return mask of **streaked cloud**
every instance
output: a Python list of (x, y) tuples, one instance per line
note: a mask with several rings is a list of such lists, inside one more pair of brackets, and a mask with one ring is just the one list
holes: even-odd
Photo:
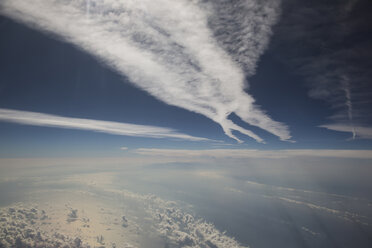
[(349, 122), (351, 126), (352, 134), (352, 139), (355, 139), (356, 137), (356, 132), (353, 121), (353, 106), (351, 97), (350, 84), (348, 78), (345, 77), (342, 84), (342, 87), (345, 93), (345, 99), (346, 97), (345, 104), (347, 108), (347, 114)]
[(173, 129), (153, 126), (124, 123), (78, 118), (64, 117), (55, 115), (33, 112), (5, 109), (0, 109), (0, 121), (12, 122), (25, 125), (40, 126), (53, 127), (69, 129), (74, 129), (87, 130), (117, 135), (154, 138), (169, 138), (194, 141), (205, 141), (209, 139), (189, 135), (181, 133)]
[[(314, 1), (286, 0), (282, 4), (283, 14), (280, 24), (276, 28), (276, 38), (273, 43), (275, 52), (289, 65), (292, 71), (299, 75), (305, 80), (309, 90), (309, 97), (324, 100), (331, 109), (332, 115), (328, 117), (338, 124), (348, 123), (349, 126), (371, 126), (371, 118), (370, 111), (372, 104), (372, 92), (370, 87), (371, 69), (370, 59), (372, 54), (372, 46), (367, 37), (370, 30), (371, 17), (369, 8), (370, 2), (366, 0), (322, 1)], [(358, 137), (358, 132), (356, 128), (352, 133), (352, 137)]]
[(258, 127), (277, 136), (282, 140), (289, 140), (291, 136), (287, 126), (270, 118), (255, 102), (254, 98), (245, 91), (248, 87), (245, 76), (254, 74), (258, 59), (266, 48), (271, 34), (271, 28), (277, 19), (280, 1), (274, 0), (261, 1), (257, 0), (246, 1), (242, 0), (231, 3), (225, 0), (212, 1), (164, 0), (123, 1), (115, 0), (51, 0), (34, 0), (30, 1), (16, 0), (3, 0), (0, 4), (0, 13), (35, 28), (55, 34), (98, 58), (124, 76), (128, 77), (132, 83), (163, 102), (201, 114), (220, 124), (226, 135), (241, 142), (232, 132), (236, 130), (260, 142), (264, 140), (253, 132), (234, 123), (228, 117), (232, 112), (249, 124)]
[(347, 132), (352, 134), (352, 138), (355, 139), (355, 138), (368, 139), (372, 139), (372, 127), (356, 126), (348, 124), (336, 123), (338, 124), (329, 124), (318, 126), (330, 130), (342, 132)]
[(203, 157), (214, 158), (277, 158), (300, 157), (302, 156), (307, 157), (324, 157), (347, 158), (355, 158), (372, 159), (372, 150), (332, 150), (310, 149), (284, 150), (264, 150), (242, 149), (220, 149), (198, 150), (172, 149), (141, 148), (133, 151), (138, 154), (152, 156), (180, 157), (181, 158), (185, 157), (194, 158), (199, 158)]

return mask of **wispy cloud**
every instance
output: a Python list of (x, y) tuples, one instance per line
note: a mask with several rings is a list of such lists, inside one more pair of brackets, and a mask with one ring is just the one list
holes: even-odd
[(232, 113), (236, 114), (244, 121), (251, 125), (259, 127), (277, 136), (282, 140), (289, 140), (291, 137), (287, 126), (271, 119), (255, 102), (254, 98), (244, 91), (248, 86), (245, 77), (254, 73), (258, 59), (265, 49), (271, 35), (271, 27), (276, 21), (279, 10), (279, 1), (275, 0), (236, 1), (232, 4), (225, 0), (212, 1), (164, 0), (121, 1), (117, 0), (34, 0), (30, 1), (16, 0), (3, 0), (0, 4), (0, 13), (38, 29), (56, 34), (63, 39), (94, 55), (126, 77), (134, 84), (165, 103), (183, 108), (203, 115), (220, 124), (226, 135), (241, 142), (231, 131), (235, 130), (263, 143), (263, 139), (251, 131), (235, 124), (227, 117)]
[(353, 120), (353, 106), (351, 96), (350, 88), (350, 84), (348, 78), (345, 77), (342, 84), (342, 87), (345, 93), (345, 96), (346, 100), (345, 104), (347, 108), (347, 113), (349, 121), (351, 126), (352, 134), (352, 139), (355, 139), (356, 135), (356, 131), (354, 127)]
[[(367, 37), (370, 32), (371, 17), (370, 12), (370, 0), (320, 1), (312, 1), (288, 0), (283, 5), (283, 17), (275, 30), (277, 35), (273, 43), (281, 58), (292, 67), (294, 71), (304, 78), (309, 88), (309, 96), (326, 101), (334, 113), (330, 118), (336, 125), (346, 123), (351, 127), (356, 126), (371, 126), (370, 110), (372, 105), (371, 97), (372, 93), (370, 85), (370, 79), (372, 75), (370, 58), (372, 54), (372, 46)], [(355, 129), (351, 131), (353, 140), (358, 135), (358, 131)]]
[(372, 150), (329, 150), (309, 149), (287, 150), (264, 150), (242, 149), (220, 149), (198, 150), (172, 149), (141, 148), (133, 151), (138, 154), (152, 156), (178, 157), (183, 158), (199, 158), (203, 157), (216, 158), (272, 158), (276, 159), (280, 158), (301, 157), (323, 157), (346, 158), (357, 158), (372, 159)]
[(132, 124), (98, 120), (65, 117), (41, 113), (24, 111), (5, 109), (0, 109), (0, 121), (3, 121), (17, 123), (25, 125), (41, 126), (62, 128), (69, 129), (74, 129), (87, 130), (117, 135), (156, 138), (169, 138), (196, 141), (205, 141), (209, 139), (192, 136), (178, 132), (173, 129), (153, 126)]
[(372, 139), (372, 129), (371, 127), (357, 126), (352, 125), (345, 123), (347, 124), (340, 123), (336, 123), (338, 124), (330, 124), (318, 126), (320, 127), (335, 131), (343, 132), (347, 132), (352, 134), (353, 135), (353, 139), (357, 138), (366, 139)]

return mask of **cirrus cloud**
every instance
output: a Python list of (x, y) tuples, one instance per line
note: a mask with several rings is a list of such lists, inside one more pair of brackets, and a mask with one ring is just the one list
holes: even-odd
[(38, 29), (52, 33), (102, 60), (102, 62), (126, 77), (135, 85), (163, 102), (201, 114), (221, 125), (226, 135), (238, 141), (243, 142), (233, 134), (234, 130), (253, 138), (260, 143), (265, 141), (253, 132), (234, 123), (228, 118), (231, 113), (235, 113), (244, 121), (251, 125), (256, 126), (277, 136), (282, 140), (290, 140), (291, 136), (286, 125), (271, 119), (255, 102), (254, 98), (245, 91), (247, 87), (246, 76), (254, 73), (258, 59), (265, 49), (271, 35), (271, 27), (276, 21), (280, 8), (277, 0), (260, 1), (256, 0), (239, 0), (233, 4), (225, 0), (212, 1), (160, 0), (127, 1), (111, 0), (93, 0), (89, 1), (79, 0), (34, 0), (30, 1), (14, 0), (3, 0), (0, 4), (0, 13)]
[(92, 131), (117, 135), (156, 138), (170, 138), (194, 141), (205, 141), (209, 139), (192, 136), (178, 132), (174, 129), (143, 125), (97, 120), (78, 118), (64, 117), (55, 115), (33, 112), (16, 110), (4, 109), (0, 109), (0, 121), (4, 121), (26, 125), (38, 126), (55, 127), (69, 129), (89, 130)]

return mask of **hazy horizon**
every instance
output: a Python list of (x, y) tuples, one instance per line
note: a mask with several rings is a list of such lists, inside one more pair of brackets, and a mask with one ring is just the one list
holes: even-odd
[(29, 0), (1, 0), (0, 5), (0, 203), (0, 247), (168, 247), (232, 248), (237, 247), (265, 248), (278, 247), (372, 247), (372, 135), (371, 96), (372, 20), (370, 15), (372, 4), (367, 0), (325, 1), (273, 0), (173, 0)]

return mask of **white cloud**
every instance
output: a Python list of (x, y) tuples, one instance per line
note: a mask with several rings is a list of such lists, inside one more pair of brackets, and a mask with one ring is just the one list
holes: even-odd
[(45, 210), (39, 211), (35, 208), (30, 208), (18, 203), (18, 204), (8, 208), (4, 208), (0, 209), (0, 216), (7, 216), (1, 219), (6, 219), (5, 223), (0, 220), (0, 246), (3, 247), (80, 247), (84, 248), (89, 246), (87, 244), (83, 244), (79, 237), (69, 237), (68, 235), (64, 235), (56, 231), (53, 232), (44, 230), (50, 223), (50, 218), (45, 214)]
[[(358, 123), (370, 126), (370, 111), (372, 102), (371, 91), (369, 82), (372, 75), (368, 61), (372, 50), (372, 43), (368, 42), (368, 38), (354, 39), (355, 34), (365, 32), (365, 20), (369, 18), (370, 12), (359, 10), (361, 1), (357, 0), (334, 1), (307, 1), (307, 5), (300, 0), (288, 0), (283, 3), (283, 13), (281, 23), (275, 27), (276, 37), (273, 52), (278, 53), (276, 56), (283, 59), (284, 63), (289, 64), (293, 72), (301, 76), (309, 89), (309, 96), (326, 101), (333, 113), (330, 118), (339, 123), (347, 123), (351, 126)], [(356, 131), (352, 135), (357, 136)]]
[(345, 99), (345, 104), (347, 108), (347, 113), (349, 121), (351, 125), (352, 136), (352, 140), (356, 138), (356, 131), (353, 122), (353, 106), (351, 96), (350, 86), (349, 79), (346, 77), (345, 76), (342, 85), (342, 87), (345, 93), (345, 95), (346, 101)]
[(235, 113), (244, 121), (252, 125), (257, 126), (277, 136), (282, 140), (289, 140), (291, 137), (287, 126), (273, 120), (255, 104), (255, 100), (243, 90), (247, 87), (243, 69), (251, 76), (254, 72), (257, 61), (267, 45), (271, 34), (271, 27), (276, 21), (279, 10), (278, 0), (261, 1), (257, 0), (242, 0), (230, 5), (229, 1), (147, 0), (138, 1), (132, 0), (123, 1), (115, 0), (92, 0), (87, 2), (83, 0), (35, 0), (31, 1), (15, 0), (3, 0), (0, 4), (0, 13), (39, 29), (56, 34), (63, 39), (94, 55), (126, 77), (134, 84), (165, 103), (183, 108), (203, 115), (220, 124), (226, 135), (240, 141), (231, 131), (235, 130), (263, 143), (263, 139), (251, 131), (237, 125), (227, 118), (231, 113)]
[(204, 157), (223, 158), (283, 158), (304, 156), (309, 157), (324, 157), (347, 158), (355, 158), (372, 159), (372, 150), (331, 150), (309, 149), (285, 150), (264, 150), (242, 149), (220, 149), (198, 150), (172, 149), (139, 148), (133, 152), (138, 154), (152, 156), (181, 157), (181, 158), (185, 157), (196, 158)]
[(372, 139), (372, 128), (370, 127), (357, 126), (353, 126), (348, 124), (341, 123), (335, 124), (330, 124), (318, 126), (320, 127), (335, 131), (344, 132), (349, 132), (351, 133), (353, 138)]
[[(239, 248), (245, 247), (241, 245), (233, 238), (228, 236), (223, 232), (219, 231), (213, 224), (207, 222), (202, 219), (198, 219), (176, 207), (169, 207), (165, 205), (162, 207), (157, 206), (154, 208), (149, 208), (154, 218), (159, 221), (158, 230), (167, 240), (171, 247), (202, 247)], [(158, 201), (157, 203), (161, 206)]]
[[(165, 246), (174, 247), (208, 247), (231, 248), (241, 248), (246, 247), (241, 245), (238, 241), (217, 229), (215, 225), (204, 220), (196, 217), (184, 210), (175, 202), (171, 201), (167, 201), (155, 195), (142, 195), (124, 190), (118, 192), (116, 190), (111, 192), (115, 195), (119, 193), (125, 200), (130, 198), (142, 203), (141, 206), (145, 206), (145, 210), (155, 222), (154, 229), (167, 241)], [(106, 190), (107, 194), (110, 191)]]
[(209, 139), (192, 136), (178, 132), (172, 129), (152, 126), (123, 123), (79, 118), (62, 117), (60, 116), (33, 112), (4, 109), (0, 109), (0, 121), (4, 121), (22, 124), (26, 125), (41, 126), (54, 127), (70, 129), (90, 130), (92, 131), (118, 135), (155, 138), (170, 138), (194, 141), (205, 141)]
[(124, 151), (129, 149), (127, 148), (129, 147), (121, 147), (120, 149)]
[[(52, 196), (46, 201), (38, 201), (38, 205), (46, 210), (30, 209), (30, 203), (18, 203), (5, 208), (0, 208), (0, 247), (7, 247), (29, 247), (100, 247), (105, 243), (107, 247), (115, 247), (114, 243), (121, 247), (207, 247), (230, 248), (244, 248), (238, 241), (217, 229), (215, 225), (193, 215), (182, 208), (175, 202), (165, 200), (154, 195), (143, 195), (124, 190), (101, 188), (102, 185), (94, 185), (91, 191), (68, 191), (68, 203), (60, 199), (61, 195)], [(72, 209), (69, 204), (78, 205), (81, 209), (82, 217), (77, 215), (77, 209)], [(72, 219), (73, 223), (68, 221), (64, 222), (66, 210), (68, 214), (68, 220)], [(47, 190), (42, 193), (56, 194), (53, 190)], [(123, 212), (130, 213), (126, 216), (119, 217)], [(121, 199), (119, 205), (114, 199)], [(138, 242), (144, 239), (151, 242)], [(47, 216), (45, 220), (42, 216)], [(103, 198), (106, 203), (102, 202)]]

